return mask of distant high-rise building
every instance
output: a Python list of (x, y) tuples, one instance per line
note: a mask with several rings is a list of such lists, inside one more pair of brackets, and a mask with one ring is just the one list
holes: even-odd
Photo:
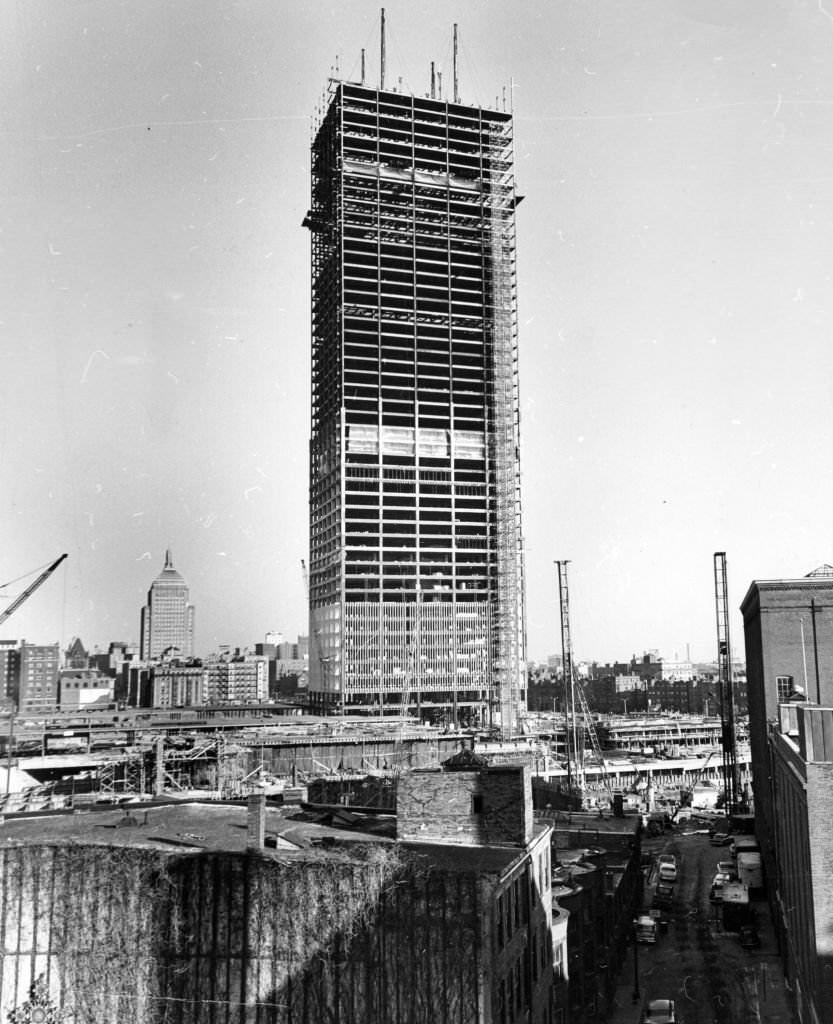
[(19, 695), (19, 709), (26, 714), (57, 710), (59, 703), (58, 683), (59, 661), (59, 643), (43, 645), (31, 644), (22, 640), (20, 650)]
[(405, 706), (423, 717), (453, 717), (484, 723), (499, 720), (504, 731), (512, 733), (525, 700), (523, 582), (521, 543), (515, 258), (515, 193), (511, 113), (344, 82), (334, 82), (312, 145), (312, 203), (304, 223), (312, 235), (312, 407), (310, 485), (310, 697), (317, 709), (396, 714)]
[(140, 659), (144, 661), (161, 659), (166, 656), (186, 658), (193, 657), (194, 639), (194, 606), (189, 603), (189, 590), (181, 575), (173, 566), (170, 550), (166, 550), (165, 566), (152, 584), (148, 593), (148, 602), (141, 612), (140, 647)]

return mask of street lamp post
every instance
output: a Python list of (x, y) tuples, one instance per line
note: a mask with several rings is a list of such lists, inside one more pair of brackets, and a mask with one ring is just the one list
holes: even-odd
[(636, 921), (634, 918), (632, 928), (634, 956), (634, 986), (632, 996), (632, 1001), (635, 1005), (640, 999), (639, 978), (638, 957), (638, 947)]

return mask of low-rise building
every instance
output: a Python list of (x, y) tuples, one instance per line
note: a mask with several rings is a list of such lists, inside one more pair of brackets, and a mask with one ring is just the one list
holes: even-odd
[(205, 663), (206, 675), (206, 702), (213, 704), (237, 704), (256, 703), (268, 698), (268, 682), (269, 676), (268, 661), (266, 657), (254, 655), (234, 655), (210, 660)]
[(96, 669), (75, 667), (60, 669), (58, 677), (59, 707), (61, 711), (78, 711), (97, 706), (107, 706), (113, 702), (113, 681)]
[(554, 849), (553, 889), (554, 919), (559, 920), (557, 910), (566, 914), (566, 963), (567, 993), (562, 1005), (566, 1007), (562, 1020), (571, 1024), (589, 1024), (606, 1020), (612, 1009), (616, 986), (624, 961), (633, 919), (642, 901), (643, 881), (640, 865), (641, 849), (638, 815), (627, 819), (599, 819), (590, 815), (572, 814), (569, 822), (556, 820), (553, 833)]
[(95, 1024), (150, 1024), (170, 1015), (193, 1024), (264, 1020), (280, 1024), (430, 1022), (434, 1024), (547, 1024), (553, 1020), (550, 865), (550, 827), (532, 821), (528, 769), (470, 767), (403, 776), (396, 838), (391, 816), (372, 816), (363, 829), (360, 815), (321, 810), (291, 815), (267, 806), (262, 795), (251, 797), (247, 807), (214, 804), (156, 805), (138, 812), (125, 808), (93, 815), (83, 813), (5, 822), (0, 867), (5, 883), (0, 900), (0, 926), (6, 940), (0, 951), (0, 998), (4, 1010), (23, 1006), (33, 985), (54, 1008)]
[(208, 670), (200, 664), (183, 664), (169, 663), (156, 665), (151, 669), (152, 706), (157, 708), (172, 707), (194, 707), (206, 703), (208, 688)]

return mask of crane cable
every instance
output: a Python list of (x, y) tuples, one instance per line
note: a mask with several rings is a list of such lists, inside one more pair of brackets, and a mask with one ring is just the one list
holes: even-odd
[[(0, 590), (3, 590), (7, 587), (39, 572), (47, 568), (53, 562), (49, 561), (41, 566), (5, 583), (0, 584)], [(0, 595), (4, 599), (10, 599), (12, 595)]]

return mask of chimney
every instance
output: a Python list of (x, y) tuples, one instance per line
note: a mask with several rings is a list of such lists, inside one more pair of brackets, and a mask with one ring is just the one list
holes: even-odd
[(266, 800), (265, 793), (249, 794), (247, 805), (247, 850), (262, 850), (265, 845), (265, 822)]

